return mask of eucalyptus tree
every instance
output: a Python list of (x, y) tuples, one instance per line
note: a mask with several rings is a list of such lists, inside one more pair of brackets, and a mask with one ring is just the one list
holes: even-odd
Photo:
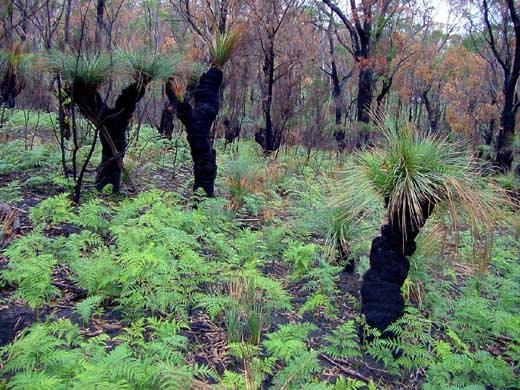
[(284, 27), (290, 23), (295, 23), (303, 8), (304, 2), (300, 0), (270, 0), (266, 1), (254, 0), (245, 0), (252, 18), (252, 24), (260, 45), (262, 66), (261, 97), (264, 126), (254, 137), (261, 146), (266, 154), (270, 154), (278, 149), (282, 141), (281, 129), (276, 127), (273, 120), (274, 89), (276, 84), (282, 77), (290, 72), (283, 72), (279, 64), (281, 36)]
[(374, 98), (375, 80), (375, 64), (374, 53), (395, 18), (407, 10), (412, 0), (371, 0), (361, 1), (351, 0), (347, 1), (349, 10), (344, 10), (335, 0), (322, 0), (336, 16), (337, 15), (347, 30), (351, 40), (346, 42), (340, 41), (353, 57), (357, 67), (359, 75), (357, 89), (357, 120), (366, 123), (370, 123), (370, 112)]
[(520, 74), (520, 19), (518, 7), (513, 0), (504, 0), (498, 1), (482, 0), (482, 13), (484, 25), (484, 37), (489, 48), (502, 73), (502, 87), (503, 103), (500, 118), (500, 127), (496, 139), (496, 162), (500, 169), (506, 171), (511, 169), (514, 156), (514, 148), (516, 117), (520, 104), (517, 89), (517, 85)]

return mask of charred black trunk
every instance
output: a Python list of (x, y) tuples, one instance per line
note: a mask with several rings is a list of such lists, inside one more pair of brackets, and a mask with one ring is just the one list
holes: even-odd
[(441, 116), (439, 109), (436, 104), (433, 104), (428, 95), (428, 94), (432, 86), (428, 86), (426, 90), (424, 91), (422, 96), (425, 106), (427, 112), (428, 120), (429, 127), (432, 134), (438, 134), (439, 130), (439, 120)]
[(223, 122), (225, 132), (224, 136), (225, 136), (226, 143), (232, 143), (236, 138), (240, 137), (241, 127), (237, 120), (233, 118), (233, 119), (226, 118)]
[(346, 148), (345, 136), (345, 132), (341, 129), (342, 113), (341, 87), (338, 77), (335, 63), (333, 61), (332, 66), (332, 78), (333, 84), (332, 95), (334, 100), (335, 108), (335, 121), (336, 129), (333, 134), (335, 138), (338, 151), (341, 152)]
[(343, 152), (347, 146), (345, 138), (346, 138), (345, 133), (343, 130), (338, 130), (333, 133), (334, 137), (336, 141), (336, 145), (339, 152)]
[(496, 165), (500, 171), (506, 172), (511, 170), (514, 156), (513, 153), (514, 136), (516, 113), (512, 104), (507, 104), (507, 101), (502, 112), (500, 120), (500, 129), (497, 136), (496, 151)]
[(361, 68), (359, 75), (358, 90), (357, 115), (357, 119), (359, 122), (370, 123), (370, 111), (373, 99), (373, 71), (370, 67), (366, 66)]
[(8, 108), (14, 108), (16, 104), (16, 97), (18, 96), (22, 89), (19, 82), (18, 82), (16, 73), (8, 70), (4, 76), (0, 85), (0, 106), (4, 106)]
[(213, 147), (210, 137), (210, 131), (219, 110), (219, 93), (223, 79), (223, 75), (222, 71), (213, 67), (202, 75), (196, 88), (193, 93), (193, 108), (189, 103), (178, 101), (172, 89), (170, 84), (166, 84), (166, 91), (171, 103), (176, 107), (178, 117), (186, 128), (188, 141), (190, 146), (193, 161), (194, 177), (194, 190), (201, 188), (205, 191), (208, 197), (214, 197), (214, 183), (217, 173), (216, 156), (216, 152)]
[(100, 191), (108, 184), (112, 184), (112, 189), (115, 194), (120, 190), (123, 161), (126, 150), (127, 142), (126, 137), (127, 129), (138, 102), (144, 95), (146, 87), (146, 83), (141, 82), (131, 84), (123, 90), (117, 99), (113, 109), (107, 106), (95, 88), (84, 88), (80, 86), (74, 86), (73, 91), (74, 101), (77, 105), (84, 116), (92, 122), (99, 130), (102, 147), (102, 156), (101, 163), (97, 166), (96, 183), (96, 189)]
[(386, 80), (383, 80), (382, 86), (381, 90), (376, 99), (377, 111), (379, 114), (381, 111), (381, 107), (383, 102), (385, 98), (389, 93), (393, 82), (393, 78), (391, 77)]
[(483, 136), (485, 144), (486, 145), (490, 146), (492, 144), (493, 140), (494, 131), (495, 131), (496, 122), (495, 118), (491, 118), (488, 124), (487, 130), (484, 132)]
[(345, 133), (340, 127), (342, 122), (342, 111), (343, 105), (342, 98), (342, 85), (339, 78), (335, 55), (335, 46), (332, 28), (334, 25), (334, 21), (331, 13), (330, 17), (329, 26), (327, 30), (327, 35), (329, 43), (330, 65), (331, 71), (327, 73), (331, 79), (332, 83), (332, 89), (331, 93), (334, 101), (335, 121), (336, 129), (333, 134), (336, 141), (337, 149), (341, 152), (346, 148)]
[(268, 155), (277, 150), (280, 145), (275, 145), (275, 139), (274, 128), (272, 118), (272, 105), (273, 97), (275, 62), (274, 39), (274, 35), (270, 34), (268, 42), (269, 43), (268, 47), (264, 50), (264, 63), (263, 68), (264, 76), (264, 80), (262, 88), (262, 106), (265, 122), (264, 142), (260, 143), (264, 151), (264, 153)]
[[(404, 300), (401, 294), (401, 288), (408, 275), (409, 265), (408, 256), (412, 255), (416, 249), (415, 239), (419, 233), (423, 224), (408, 224), (404, 229), (398, 224), (399, 216), (395, 215), (392, 220), (381, 228), (381, 235), (373, 240), (370, 255), (370, 267), (364, 277), (361, 289), (362, 312), (365, 316), (368, 325), (376, 328), (382, 332), (393, 322), (402, 316), (404, 308)], [(432, 211), (434, 205), (426, 204), (422, 207), (423, 221), (428, 218)]]
[(168, 102), (166, 102), (161, 115), (161, 120), (160, 125), (158, 128), (159, 134), (166, 138), (171, 139), (174, 129), (174, 106)]
[[(255, 134), (255, 140), (258, 144), (262, 146), (265, 155), (270, 155), (279, 149), (282, 143), (282, 131), (275, 129), (274, 130), (271, 125), (271, 131), (265, 128), (258, 128)], [(270, 134), (270, 142), (268, 140)]]

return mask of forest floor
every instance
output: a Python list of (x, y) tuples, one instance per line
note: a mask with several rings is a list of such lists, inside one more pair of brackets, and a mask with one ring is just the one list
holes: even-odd
[[(246, 141), (225, 147), (217, 141), (218, 166), (217, 199), (196, 202), (190, 190), (192, 178), (189, 150), (181, 135), (171, 141), (158, 138), (153, 128), (142, 128), (138, 141), (131, 143), (126, 160), (129, 179), (121, 194), (99, 193), (93, 188), (94, 166), (88, 168), (80, 206), (71, 204), (68, 196), (74, 183), (62, 174), (59, 148), (50, 129), (28, 129), (11, 121), (0, 131), (11, 139), (0, 145), (0, 196), (2, 232), (0, 247), (0, 369), (4, 381), (0, 388), (33, 389), (105, 388), (110, 389), (439, 389), (519, 389), (520, 333), (520, 243), (520, 218), (512, 209), (496, 225), (493, 251), (488, 254), (463, 231), (459, 238), (445, 229), (442, 217), (434, 218), (420, 236), (416, 253), (411, 258), (411, 271), (403, 290), (408, 309), (393, 339), (383, 339), (365, 326), (359, 315), (359, 288), (368, 264), (369, 246), (384, 218), (380, 205), (374, 205), (369, 217), (340, 227), (347, 234), (349, 258), (340, 258), (343, 243), (335, 239), (342, 210), (334, 203), (332, 194), (341, 193), (339, 179), (353, 156), (321, 151), (312, 152), (310, 160), (302, 148), (283, 150), (276, 159), (263, 157), (254, 142)], [(356, 262), (354, 273), (345, 272), (346, 261)], [(81, 149), (78, 161), (83, 161), (87, 148)]]

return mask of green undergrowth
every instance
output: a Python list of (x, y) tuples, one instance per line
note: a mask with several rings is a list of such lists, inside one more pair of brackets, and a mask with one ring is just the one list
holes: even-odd
[[(403, 294), (407, 302), (407, 314), (390, 329), (394, 337), (382, 338), (359, 318), (359, 284), (368, 266), (369, 247), (384, 217), (384, 209), (370, 202), (363, 214), (335, 206), (331, 193), (338, 192), (338, 179), (352, 159), (321, 151), (308, 162), (304, 151), (293, 148), (275, 158), (265, 158), (253, 142), (242, 140), (238, 149), (217, 144), (219, 172), (216, 199), (199, 201), (186, 195), (191, 180), (189, 151), (182, 137), (166, 140), (158, 139), (153, 128), (132, 129), (126, 164), (128, 176), (142, 188), (170, 186), (169, 190), (151, 189), (131, 195), (108, 196), (87, 190), (80, 206), (72, 205), (68, 193), (48, 196), (27, 210), (28, 228), (1, 251), (6, 266), (0, 270), (0, 280), (8, 305), (25, 305), (36, 311), (38, 320), (1, 350), (3, 389), (144, 389), (301, 390), (408, 389), (515, 389), (520, 387), (520, 279), (518, 217), (513, 214), (495, 232), (493, 252), (482, 254), (464, 228), (458, 241), (435, 230), (442, 221), (430, 221), (419, 238)], [(22, 140), (0, 145), (0, 167), (4, 175), (25, 173), (57, 181), (60, 163), (59, 152), (49, 144), (26, 149)], [(0, 191), (1, 200), (15, 204), (27, 196), (27, 177), (18, 176)], [(214, 348), (195, 338), (202, 320), (225, 342)], [(118, 321), (121, 330), (90, 336), (87, 330), (106, 321)], [(217, 348), (228, 363), (217, 368), (207, 357), (207, 350)], [(62, 286), (72, 286), (81, 294), (72, 303)], [(346, 275), (344, 266), (354, 262), (354, 274)], [(67, 303), (71, 310), (65, 314), (58, 308)]]

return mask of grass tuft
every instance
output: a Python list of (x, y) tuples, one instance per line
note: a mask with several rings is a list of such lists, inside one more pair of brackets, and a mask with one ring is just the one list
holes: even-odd
[(52, 71), (60, 74), (75, 85), (90, 88), (97, 88), (109, 80), (113, 72), (117, 65), (108, 55), (100, 53), (86, 54), (78, 55), (77, 53), (69, 52), (53, 51), (48, 54), (46, 62), (48, 67)]
[(345, 174), (341, 187), (345, 191), (336, 199), (339, 204), (351, 210), (365, 210), (374, 201), (385, 202), (389, 220), (397, 219), (402, 231), (406, 234), (408, 223), (419, 227), (424, 223), (423, 219), (422, 204), (434, 204), (437, 210), (445, 210), (450, 218), (450, 224), (455, 232), (460, 230), (460, 218), (468, 223), (476, 238), (483, 230), (492, 231), (493, 223), (505, 202), (502, 193), (483, 179), (481, 173), (481, 168), (462, 144), (420, 131), (409, 124), (398, 127), (394, 126), (385, 126), (380, 119), (378, 125), (383, 135), (381, 144), (358, 153), (353, 164)]
[(237, 47), (240, 39), (241, 33), (241, 28), (236, 28), (224, 33), (217, 33), (210, 45), (210, 52), (212, 64), (218, 67), (224, 66), (226, 62), (230, 59), (234, 51)]
[(165, 81), (175, 74), (179, 64), (179, 60), (178, 56), (160, 52), (147, 48), (143, 48), (135, 51), (124, 50), (122, 49), (117, 52), (117, 56), (125, 70), (127, 70), (134, 77), (136, 81), (143, 81), (148, 82), (154, 80), (161, 80)]

